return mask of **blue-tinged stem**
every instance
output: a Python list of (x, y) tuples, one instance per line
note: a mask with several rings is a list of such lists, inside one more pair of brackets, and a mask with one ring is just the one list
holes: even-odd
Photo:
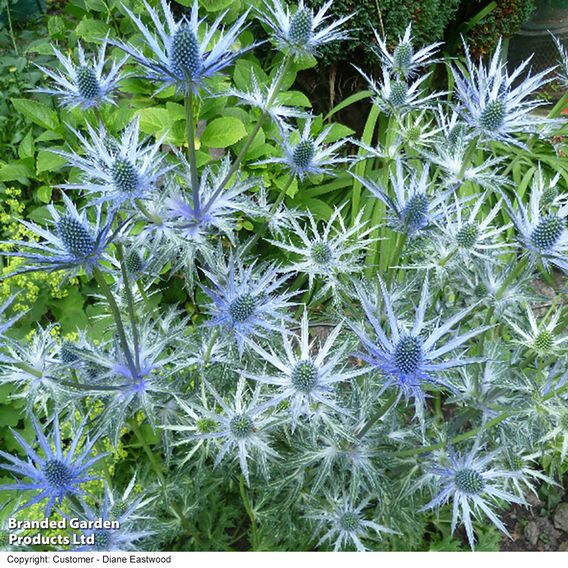
[(108, 302), (116, 325), (119, 341), (133, 379), (138, 376), (137, 368), (134, 362), (129, 345), (118, 306), (110, 289), (102, 273), (99, 268), (94, 268), (93, 273), (98, 285)]
[(201, 213), (201, 208), (199, 190), (199, 185), (197, 168), (195, 144), (195, 125), (193, 92), (190, 86), (185, 96), (186, 126), (188, 150), (188, 156), (190, 167), (194, 216), (199, 219)]
[(251, 545), (253, 552), (257, 547), (257, 532), (256, 519), (251, 507), (249, 500), (246, 493), (246, 489), (244, 483), (244, 477), (241, 473), (239, 483), (240, 492), (243, 504), (248, 515), (251, 523)]
[(265, 110), (261, 114), (254, 128), (248, 136), (243, 145), (237, 157), (232, 164), (228, 172), (204, 207), (203, 214), (207, 213), (212, 205), (226, 186), (232, 177), (238, 170), (247, 152), (261, 128), (264, 122), (269, 115), (269, 111), (280, 91), (283, 82), (292, 62), (291, 57), (286, 57), (283, 67), (277, 80), (272, 93), (266, 104)]

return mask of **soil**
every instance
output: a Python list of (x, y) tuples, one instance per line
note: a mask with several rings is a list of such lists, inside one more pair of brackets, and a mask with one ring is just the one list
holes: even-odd
[[(568, 551), (568, 478), (564, 478), (564, 493), (561, 502), (552, 509), (547, 508), (546, 503), (532, 493), (525, 497), (530, 504), (529, 508), (515, 505), (501, 516), (513, 539), (503, 537), (501, 542), (500, 551)], [(558, 492), (562, 492), (562, 488), (558, 488)]]

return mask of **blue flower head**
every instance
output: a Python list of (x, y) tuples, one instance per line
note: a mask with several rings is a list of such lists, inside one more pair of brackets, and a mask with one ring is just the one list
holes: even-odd
[(36, 495), (27, 501), (19, 510), (26, 508), (47, 499), (45, 510), (45, 517), (49, 516), (55, 504), (60, 505), (66, 496), (79, 496), (85, 493), (81, 486), (85, 483), (97, 479), (89, 474), (89, 469), (106, 454), (91, 455), (92, 449), (98, 439), (91, 439), (87, 436), (80, 451), (79, 446), (83, 437), (85, 421), (80, 424), (66, 452), (63, 448), (59, 426), (59, 422), (57, 416), (53, 421), (53, 429), (52, 442), (48, 440), (36, 419), (32, 417), (37, 442), (42, 452), (42, 456), (16, 432), (12, 432), (26, 455), (26, 461), (0, 450), (0, 455), (9, 463), (1, 464), (0, 468), (13, 473), (29, 480), (0, 486), (0, 490), (39, 491)]
[(285, 312), (293, 305), (290, 301), (292, 294), (288, 292), (280, 294), (275, 292), (289, 276), (278, 276), (278, 271), (274, 264), (261, 270), (253, 264), (245, 268), (241, 261), (231, 257), (226, 268), (216, 274), (205, 272), (214, 287), (204, 289), (214, 303), (209, 305), (209, 311), (212, 317), (208, 325), (221, 325), (234, 335), (240, 354), (244, 349), (245, 339), (255, 337), (265, 338), (268, 333), (281, 330), (283, 322), (291, 319)]
[(66, 74), (53, 71), (38, 65), (39, 68), (55, 82), (54, 88), (49, 89), (41, 88), (36, 91), (57, 96), (60, 100), (61, 104), (72, 108), (77, 107), (84, 109), (101, 106), (106, 103), (113, 103), (112, 94), (117, 88), (119, 82), (122, 78), (121, 73), (121, 68), (127, 58), (113, 63), (108, 73), (104, 76), (104, 69), (106, 61), (106, 54), (107, 40), (105, 39), (100, 48), (98, 56), (91, 61), (86, 57), (81, 44), (77, 45), (78, 57), (78, 64), (74, 63), (71, 58), (64, 55), (54, 47), (54, 53), (66, 72)]
[(260, 18), (270, 29), (274, 36), (274, 41), (278, 48), (289, 53), (296, 58), (300, 58), (311, 55), (317, 55), (318, 48), (323, 45), (338, 40), (348, 39), (349, 35), (347, 31), (340, 29), (343, 24), (351, 18), (353, 14), (341, 18), (331, 23), (327, 23), (331, 15), (326, 15), (332, 4), (332, 0), (325, 3), (316, 14), (305, 6), (304, 0), (300, 0), (296, 10), (292, 14), (288, 6), (284, 7), (282, 0), (264, 0), (264, 10), (260, 12)]
[[(441, 386), (452, 389), (451, 385), (445, 380), (442, 374), (446, 370), (466, 365), (479, 360), (474, 358), (464, 358), (460, 352), (452, 357), (447, 357), (451, 352), (457, 350), (469, 340), (488, 329), (488, 327), (475, 328), (461, 335), (455, 332), (455, 327), (474, 310), (475, 305), (461, 311), (442, 324), (436, 324), (430, 333), (425, 333), (427, 325), (425, 318), (429, 297), (428, 278), (423, 285), (419, 306), (416, 311), (414, 324), (409, 330), (404, 327), (401, 319), (395, 315), (392, 298), (381, 279), (380, 286), (388, 326), (385, 330), (376, 307), (365, 293), (359, 292), (360, 300), (367, 319), (373, 328), (375, 337), (370, 337), (361, 327), (354, 328), (365, 350), (357, 355), (384, 376), (384, 383), (379, 395), (387, 388), (394, 387), (399, 390), (399, 398), (403, 396), (406, 400), (414, 398), (417, 414), (420, 418), (423, 414), (426, 386)], [(440, 341), (448, 334), (453, 335), (444, 342)]]
[(475, 540), (472, 522), (472, 514), (484, 513), (496, 527), (508, 536), (510, 536), (505, 526), (490, 507), (492, 501), (501, 500), (512, 503), (526, 504), (525, 500), (503, 490), (503, 480), (507, 480), (519, 475), (514, 472), (497, 469), (491, 465), (497, 453), (490, 453), (483, 455), (478, 455), (480, 445), (476, 443), (471, 451), (466, 456), (449, 451), (449, 464), (445, 467), (435, 467), (431, 472), (439, 476), (441, 485), (441, 492), (425, 506), (422, 510), (437, 508), (445, 504), (453, 498), (453, 509), (451, 529), (453, 533), (459, 521), (460, 517), (465, 527), (470, 547), (474, 548)]
[(38, 242), (34, 241), (13, 241), (4, 244), (12, 245), (20, 249), (15, 251), (3, 251), (4, 255), (23, 258), (27, 261), (24, 267), (13, 272), (9, 276), (28, 272), (45, 270), (47, 271), (66, 270), (75, 276), (82, 268), (88, 275), (99, 265), (102, 260), (108, 259), (105, 251), (114, 236), (111, 231), (114, 218), (114, 214), (108, 214), (104, 220), (101, 205), (96, 207), (95, 218), (93, 222), (89, 221), (85, 210), (79, 213), (72, 201), (64, 194), (62, 194), (65, 205), (65, 210), (62, 214), (51, 204), (47, 207), (53, 218), (53, 230), (49, 231), (25, 220), (19, 221), (28, 229), (43, 240)]
[(112, 42), (118, 47), (122, 49), (148, 70), (147, 78), (162, 83), (159, 91), (173, 85), (178, 92), (186, 93), (190, 90), (196, 92), (206, 87), (206, 80), (217, 74), (230, 65), (242, 54), (252, 48), (255, 44), (239, 50), (231, 49), (243, 29), (243, 25), (248, 15), (248, 10), (226, 32), (220, 27), (226, 12), (222, 13), (209, 28), (202, 19), (198, 19), (199, 2), (195, 0), (189, 17), (183, 16), (177, 23), (166, 0), (161, 1), (164, 23), (153, 8), (144, 0), (144, 5), (152, 21), (152, 31), (136, 16), (128, 8), (124, 8), (144, 38), (146, 45), (153, 54), (149, 57), (144, 55), (143, 49), (121, 42)]

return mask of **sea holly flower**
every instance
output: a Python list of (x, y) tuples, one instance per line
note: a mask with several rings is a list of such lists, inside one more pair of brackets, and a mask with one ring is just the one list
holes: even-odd
[(330, 42), (349, 39), (348, 31), (340, 29), (354, 14), (345, 16), (329, 24), (330, 15), (326, 15), (333, 2), (329, 0), (314, 14), (314, 10), (306, 8), (304, 0), (300, 0), (295, 11), (291, 12), (289, 7), (284, 5), (281, 0), (264, 0), (264, 9), (259, 11), (260, 20), (267, 25), (273, 34), (275, 43), (279, 49), (288, 53), (296, 58), (301, 58), (312, 55), (317, 55), (319, 47)]
[(552, 265), (568, 274), (568, 230), (565, 223), (568, 218), (568, 203), (562, 204), (558, 207), (554, 207), (556, 200), (551, 204), (544, 203), (544, 197), (551, 186), (555, 186), (558, 177), (548, 185), (539, 170), (533, 181), (528, 207), (518, 197), (518, 210), (515, 210), (508, 199), (509, 213), (518, 233), (518, 237), (530, 260), (542, 262), (543, 266), (548, 270)]
[(365, 293), (359, 290), (359, 297), (367, 320), (371, 325), (374, 332), (373, 336), (369, 335), (363, 327), (354, 326), (354, 330), (361, 341), (364, 351), (358, 354), (361, 359), (380, 372), (384, 382), (376, 396), (380, 396), (386, 389), (393, 387), (398, 390), (398, 398), (415, 399), (416, 414), (422, 419), (426, 394), (425, 386), (440, 386), (453, 390), (452, 386), (443, 375), (445, 371), (478, 362), (478, 358), (463, 358), (463, 351), (450, 355), (463, 346), (466, 342), (487, 330), (487, 326), (474, 329), (459, 335), (454, 328), (476, 308), (475, 304), (459, 312), (443, 323), (437, 323), (428, 334), (425, 318), (429, 300), (429, 286), (427, 277), (423, 286), (419, 304), (416, 310), (414, 324), (408, 329), (402, 318), (395, 315), (392, 297), (388, 292), (383, 281), (379, 281), (388, 327), (383, 326), (378, 310)]
[(289, 276), (278, 276), (278, 270), (274, 264), (263, 268), (257, 267), (255, 262), (246, 268), (238, 258), (230, 257), (227, 267), (219, 267), (216, 273), (204, 271), (213, 286), (203, 288), (212, 301), (208, 308), (211, 318), (207, 325), (223, 327), (235, 337), (240, 355), (244, 351), (245, 339), (255, 337), (266, 338), (270, 332), (281, 331), (283, 322), (291, 320), (286, 312), (293, 304), (289, 301), (292, 296), (291, 292), (275, 293)]
[(443, 217), (436, 223), (441, 233), (441, 245), (448, 250), (446, 256), (442, 261), (454, 254), (459, 261), (477, 259), (487, 262), (497, 262), (499, 254), (507, 252), (509, 246), (505, 241), (499, 240), (512, 224), (505, 225), (495, 228), (490, 225), (502, 210), (502, 199), (482, 218), (480, 216), (482, 208), (486, 204), (487, 192), (478, 196), (473, 206), (466, 210), (463, 203), (454, 193), (452, 206), (445, 210)]
[(522, 448), (508, 448), (503, 455), (503, 461), (505, 466), (516, 475), (506, 479), (505, 483), (510, 486), (519, 495), (524, 495), (527, 489), (531, 491), (534, 495), (538, 497), (537, 489), (534, 484), (543, 482), (560, 488), (561, 486), (548, 476), (538, 470), (541, 469), (536, 462), (538, 457), (541, 455), (539, 451), (528, 455)]
[(54, 47), (53, 51), (66, 73), (57, 72), (38, 65), (39, 68), (55, 82), (54, 88), (40, 88), (35, 91), (54, 95), (59, 98), (62, 105), (72, 108), (79, 107), (86, 109), (100, 106), (106, 103), (113, 103), (112, 94), (117, 88), (120, 81), (125, 76), (121, 74), (121, 68), (127, 57), (112, 64), (111, 68), (105, 76), (104, 69), (106, 62), (106, 50), (108, 42), (105, 38), (98, 53), (98, 58), (94, 57), (90, 60), (86, 57), (80, 42), (77, 46), (78, 56), (78, 64), (74, 63), (70, 57), (66, 56)]
[(79, 521), (118, 523), (118, 527), (106, 528), (89, 528), (82, 531), (83, 537), (92, 537), (95, 543), (78, 546), (75, 551), (106, 552), (135, 551), (142, 550), (138, 541), (156, 534), (156, 530), (141, 530), (137, 528), (142, 524), (148, 526), (151, 517), (140, 514), (156, 497), (144, 498), (144, 493), (133, 498), (129, 496), (134, 487), (135, 477), (133, 477), (122, 496), (116, 498), (112, 491), (106, 486), (101, 505), (97, 508), (93, 508), (83, 500), (81, 501), (82, 509), (73, 509), (73, 513)]
[(455, 93), (459, 101), (456, 110), (469, 125), (476, 129), (483, 139), (501, 141), (523, 146), (513, 135), (520, 133), (532, 133), (538, 131), (538, 127), (548, 123), (546, 119), (534, 116), (532, 111), (546, 102), (529, 97), (534, 94), (543, 86), (552, 80), (551, 68), (531, 76), (528, 72), (524, 78), (521, 78), (531, 60), (526, 60), (510, 74), (502, 56), (502, 44), (501, 39), (487, 67), (481, 60), (477, 66), (472, 61), (468, 46), (464, 43), (466, 59), (466, 72), (452, 66), (455, 85)]
[(557, 73), (557, 77), (564, 86), (568, 86), (568, 52), (562, 42), (558, 37), (553, 35), (552, 36), (558, 52), (559, 69)]
[(145, 39), (145, 45), (153, 54), (148, 58), (143, 49), (120, 41), (111, 42), (123, 50), (147, 70), (146, 78), (163, 83), (158, 92), (173, 85), (179, 93), (187, 94), (189, 91), (198, 92), (207, 88), (206, 82), (232, 64), (240, 55), (253, 48), (256, 44), (251, 45), (244, 49), (232, 49), (243, 29), (244, 23), (248, 15), (248, 10), (226, 31), (221, 24), (227, 12), (223, 12), (209, 27), (199, 16), (199, 1), (195, 0), (189, 17), (184, 16), (177, 22), (167, 1), (161, 0), (164, 23), (154, 9), (144, 0), (144, 5), (153, 25), (149, 28), (125, 6), (124, 9)]
[(224, 234), (234, 243), (234, 229), (236, 213), (245, 213), (251, 216), (258, 215), (260, 211), (246, 195), (249, 190), (258, 186), (259, 180), (253, 177), (245, 179), (238, 172), (230, 185), (220, 192), (217, 190), (228, 175), (231, 167), (230, 158), (225, 157), (218, 168), (206, 167), (201, 174), (199, 180), (199, 193), (201, 206), (197, 210), (191, 199), (192, 191), (183, 189), (191, 187), (191, 173), (189, 164), (182, 158), (184, 186), (180, 186), (176, 179), (171, 185), (169, 196), (166, 202), (167, 211), (165, 217), (166, 224), (189, 240), (195, 241), (199, 246), (205, 246), (207, 238), (214, 231)]
[(336, 164), (350, 162), (350, 158), (337, 156), (335, 153), (347, 140), (341, 139), (329, 145), (325, 145), (325, 140), (331, 131), (333, 126), (325, 127), (317, 137), (313, 138), (311, 134), (312, 119), (310, 117), (304, 124), (299, 141), (294, 141), (298, 133), (288, 133), (282, 132), (282, 145), (284, 152), (284, 156), (271, 158), (257, 162), (256, 164), (280, 163), (285, 165), (291, 175), (295, 176), (302, 180), (309, 175), (323, 175), (330, 174)]
[(144, 199), (148, 197), (160, 177), (173, 168), (162, 164), (167, 154), (161, 150), (161, 140), (151, 143), (139, 142), (140, 133), (139, 118), (137, 115), (117, 140), (111, 136), (102, 124), (97, 130), (87, 124), (88, 138), (77, 131), (73, 131), (80, 143), (82, 153), (62, 151), (54, 152), (67, 159), (70, 165), (81, 170), (82, 178), (81, 183), (63, 184), (63, 188), (83, 190), (88, 194), (99, 195), (98, 202), (110, 202), (115, 206), (120, 206), (127, 202), (131, 203), (136, 199)]
[(413, 110), (420, 110), (431, 109), (435, 99), (445, 94), (441, 92), (434, 92), (427, 94), (424, 83), (430, 78), (431, 72), (414, 80), (406, 79), (402, 77), (391, 76), (387, 69), (382, 69), (382, 80), (378, 81), (370, 77), (364, 72), (356, 66), (354, 66), (367, 82), (371, 91), (373, 92), (373, 101), (382, 112), (388, 115), (394, 114), (399, 117)]
[(375, 29), (374, 33), (379, 49), (378, 55), (382, 63), (382, 67), (388, 70), (392, 73), (406, 78), (415, 75), (419, 69), (437, 62), (437, 60), (432, 58), (435, 53), (443, 42), (436, 42), (416, 51), (413, 44), (412, 29), (412, 23), (407, 26), (403, 38), (399, 37), (399, 41), (392, 54), (388, 48), (386, 40), (382, 38)]
[(497, 452), (480, 455), (480, 445), (476, 443), (468, 454), (462, 455), (449, 450), (448, 457), (448, 464), (443, 467), (432, 468), (432, 473), (439, 476), (441, 492), (425, 506), (422, 510), (438, 508), (444, 505), (452, 498), (453, 504), (453, 510), (451, 528), (451, 533), (455, 531), (460, 518), (464, 525), (470, 546), (474, 549), (475, 539), (472, 521), (472, 513), (475, 517), (480, 513), (484, 513), (495, 526), (506, 535), (511, 537), (505, 526), (490, 507), (492, 501), (501, 500), (511, 503), (526, 505), (526, 501), (522, 498), (506, 492), (503, 488), (503, 483), (514, 477), (519, 477), (519, 473), (499, 469), (491, 465), (496, 459)]
[(237, 385), (233, 403), (227, 403), (210, 384), (206, 383), (207, 390), (213, 397), (220, 408), (221, 412), (215, 412), (193, 405), (200, 415), (212, 421), (214, 425), (211, 431), (196, 435), (194, 439), (217, 440), (221, 441), (221, 447), (215, 461), (215, 466), (219, 465), (228, 454), (233, 453), (239, 462), (242, 473), (248, 485), (250, 481), (249, 459), (253, 459), (263, 476), (268, 477), (268, 458), (278, 458), (278, 454), (269, 446), (268, 432), (277, 424), (274, 416), (263, 416), (264, 410), (260, 408), (260, 384), (253, 392), (247, 402), (245, 395), (246, 382), (242, 377)]
[(29, 272), (65, 270), (70, 273), (70, 277), (75, 275), (82, 269), (89, 275), (104, 260), (110, 260), (105, 251), (114, 237), (111, 231), (115, 216), (110, 212), (103, 219), (103, 210), (101, 205), (96, 206), (94, 220), (90, 222), (85, 209), (80, 214), (70, 199), (63, 192), (62, 195), (66, 210), (62, 213), (51, 204), (47, 206), (52, 217), (53, 227), (52, 231), (41, 228), (32, 222), (20, 220), (22, 224), (43, 241), (12, 241), (5, 243), (16, 247), (17, 251), (3, 251), (3, 255), (23, 258), (26, 262), (23, 267), (9, 274), (8, 276)]
[(29, 507), (46, 499), (45, 516), (49, 517), (54, 505), (60, 505), (67, 496), (80, 496), (86, 494), (81, 485), (98, 478), (90, 475), (89, 471), (96, 462), (103, 458), (106, 454), (92, 455), (92, 449), (98, 438), (91, 439), (87, 435), (81, 448), (79, 449), (83, 436), (85, 420), (80, 424), (66, 452), (63, 448), (58, 417), (53, 420), (52, 442), (47, 438), (36, 418), (32, 416), (32, 421), (36, 436), (36, 441), (41, 450), (42, 456), (16, 431), (11, 432), (27, 456), (25, 461), (0, 449), (0, 456), (8, 463), (0, 464), (0, 468), (24, 479), (13, 484), (0, 486), (0, 490), (40, 491), (17, 510)]
[(429, 179), (429, 165), (425, 164), (421, 172), (413, 169), (407, 174), (401, 160), (397, 158), (394, 172), (389, 172), (389, 180), (394, 193), (394, 199), (388, 188), (377, 182), (352, 174), (356, 179), (387, 206), (390, 224), (394, 230), (412, 236), (433, 226), (443, 213), (441, 206), (457, 188), (458, 184), (445, 190), (434, 192), (433, 184)]
[(277, 377), (265, 373), (243, 372), (243, 376), (265, 384), (278, 386), (281, 392), (260, 406), (260, 409), (278, 405), (287, 398), (290, 402), (291, 424), (294, 430), (301, 415), (310, 415), (311, 406), (319, 404), (337, 413), (348, 414), (346, 410), (336, 404), (334, 388), (337, 383), (349, 380), (367, 372), (367, 369), (358, 368), (347, 370), (344, 364), (347, 347), (345, 343), (337, 349), (333, 348), (342, 328), (341, 324), (335, 327), (319, 350), (314, 354), (314, 341), (310, 341), (308, 313), (304, 310), (301, 325), (300, 337), (294, 336), (292, 339), (287, 331), (281, 332), (284, 356), (279, 356), (271, 346), (266, 350), (252, 341), (248, 344), (260, 357), (278, 371)]
[(544, 435), (540, 441), (542, 443), (552, 441), (557, 441), (560, 445), (560, 461), (564, 463), (568, 454), (568, 406), (564, 401), (560, 401), (548, 410), (555, 424), (546, 435)]
[(561, 314), (560, 310), (555, 311), (550, 318), (548, 313), (541, 322), (537, 322), (533, 311), (527, 304), (526, 309), (530, 329), (528, 330), (511, 320), (507, 319), (507, 322), (520, 338), (515, 340), (515, 342), (528, 348), (534, 352), (538, 357), (545, 357), (552, 354), (560, 355), (567, 349), (568, 335), (559, 335), (556, 332)]
[[(373, 241), (369, 236), (373, 229), (365, 226), (368, 224), (362, 222), (362, 211), (356, 218), (351, 228), (346, 228), (343, 216), (344, 208), (336, 208), (323, 228), (319, 227), (311, 212), (307, 213), (307, 223), (303, 226), (294, 218), (290, 219), (290, 230), (287, 242), (268, 240), (273, 244), (299, 258), (282, 270), (286, 272), (296, 272), (308, 274), (309, 288), (313, 289), (315, 279), (323, 283), (315, 299), (322, 297), (331, 289), (335, 293), (340, 284), (340, 277), (359, 273), (362, 269), (359, 259)], [(295, 237), (293, 241), (291, 234)]]
[(361, 553), (367, 550), (363, 543), (365, 539), (380, 537), (384, 534), (400, 534), (398, 532), (367, 519), (364, 511), (368, 506), (371, 499), (365, 499), (355, 506), (352, 499), (344, 495), (340, 497), (328, 495), (327, 499), (332, 506), (307, 515), (307, 518), (314, 520), (316, 524), (316, 535), (324, 533), (317, 545), (318, 547), (328, 543), (332, 544), (335, 552), (348, 549), (353, 547)]

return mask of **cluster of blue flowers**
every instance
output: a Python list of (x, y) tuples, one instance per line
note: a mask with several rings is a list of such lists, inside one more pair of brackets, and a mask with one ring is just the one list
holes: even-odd
[[(15, 491), (14, 511), (42, 503), (45, 513), (120, 520), (120, 528), (96, 532), (94, 550), (154, 549), (180, 533), (195, 539), (194, 520), (218, 486), (238, 485), (248, 515), (252, 515), (247, 492), (254, 492), (258, 527), (286, 547), (287, 527), (308, 526), (311, 546), (361, 550), (410, 547), (423, 522), (452, 502), (452, 532), (462, 522), (471, 548), (476, 544), (474, 521), (486, 518), (508, 535), (495, 510), (506, 503), (525, 503), (524, 493), (536, 482), (555, 483), (534, 467), (537, 456), (568, 455), (568, 402), (567, 313), (560, 292), (546, 305), (533, 285), (540, 272), (550, 280), (568, 275), (568, 196), (564, 180), (543, 168), (533, 167), (528, 199), (516, 191), (493, 141), (518, 153), (562, 127), (558, 120), (535, 117), (535, 92), (553, 78), (551, 70), (531, 75), (528, 61), (510, 73), (498, 48), (488, 63), (474, 63), (465, 45), (465, 67), (449, 66), (455, 86), (452, 99), (428, 89), (432, 65), (439, 61), (439, 43), (417, 49), (410, 25), (394, 49), (376, 33), (380, 79), (365, 76), (389, 136), (375, 145), (352, 139), (330, 139), (331, 125), (315, 133), (315, 117), (278, 97), (293, 65), (317, 54), (320, 45), (349, 38), (347, 18), (331, 21), (329, 0), (319, 11), (269, 0), (225, 26), (226, 12), (211, 23), (200, 15), (199, 2), (178, 18), (165, 0), (156, 8), (145, 2), (124, 12), (139, 32), (129, 40), (106, 38), (92, 60), (77, 46), (77, 62), (55, 49), (62, 71), (43, 69), (54, 84), (41, 92), (56, 95), (61, 105), (85, 109), (85, 124), (72, 131), (74, 146), (58, 152), (77, 175), (60, 189), (61, 201), (50, 205), (51, 224), (23, 223), (35, 238), (11, 243), (7, 254), (22, 259), (16, 271), (62, 271), (97, 281), (96, 301), (109, 330), (100, 338), (82, 331), (72, 340), (57, 340), (52, 327), (38, 328), (30, 342), (14, 340), (8, 331), (20, 316), (10, 314), (13, 297), (0, 308), (0, 382), (14, 384), (15, 396), (26, 398), (34, 427), (35, 443), (14, 432), (22, 457), (0, 450), (0, 468), (16, 480), (0, 488)], [(258, 125), (270, 120), (277, 126), (279, 154), (246, 163), (256, 129), (238, 152), (201, 168), (197, 166), (195, 97), (226, 96), (259, 112)], [(110, 132), (101, 110), (119, 98), (122, 80), (138, 75), (184, 99), (187, 115), (187, 155), (158, 139), (142, 140), (137, 114), (117, 138)], [(266, 86), (252, 73), (250, 92), (221, 87), (216, 77), (259, 44), (239, 45), (239, 37), (255, 17), (283, 58)], [(359, 188), (326, 215), (288, 207), (286, 198), (293, 183), (314, 186), (341, 170)], [(125, 489), (115, 489), (107, 452), (131, 435), (148, 459)], [(176, 274), (198, 308), (199, 318), (191, 318), (185, 309), (161, 306), (155, 292), (165, 274)], [(260, 165), (283, 175), (278, 197), (273, 197), (254, 173)], [(247, 239), (240, 229), (243, 217), (256, 223), (256, 233)], [(150, 447), (140, 425), (148, 425), (156, 436)], [(122, 56), (107, 60), (109, 44)]]

